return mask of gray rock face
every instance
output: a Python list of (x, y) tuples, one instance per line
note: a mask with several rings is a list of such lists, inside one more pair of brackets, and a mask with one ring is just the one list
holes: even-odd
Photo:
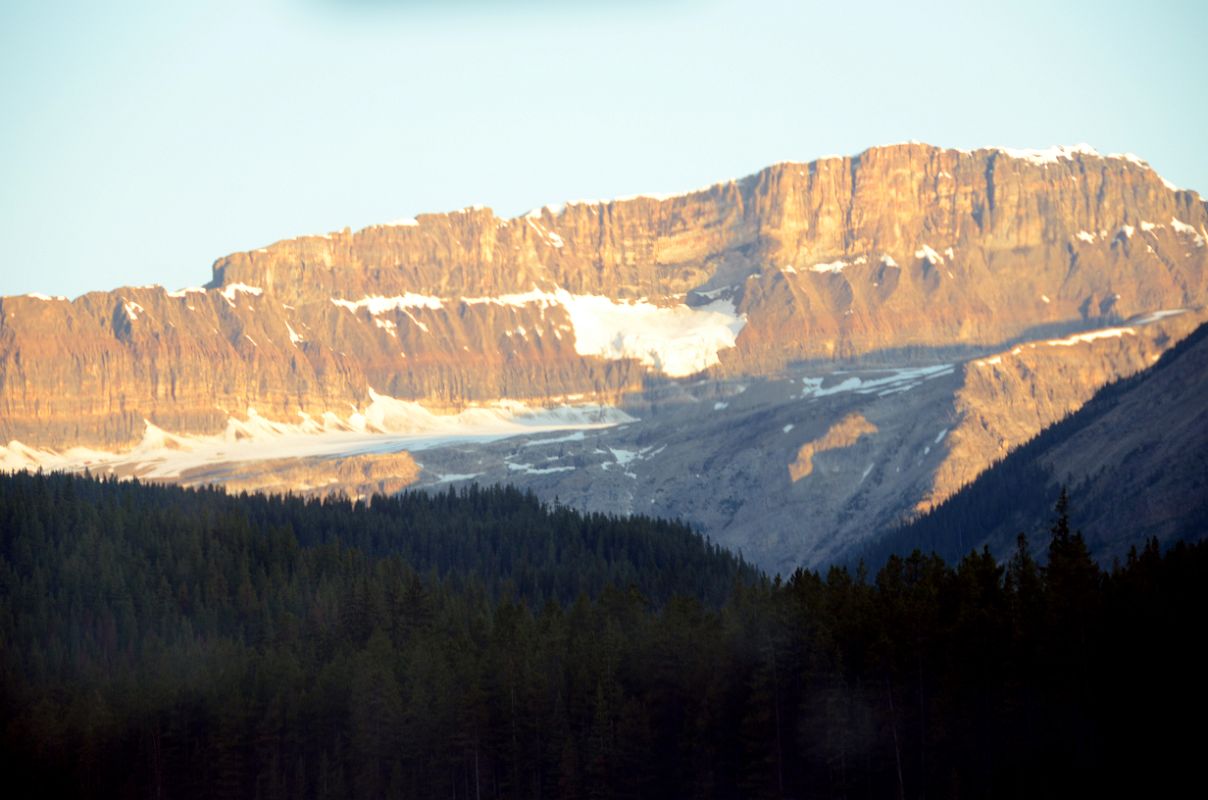
[[(1187, 314), (1063, 338), (1032, 340), (971, 359), (859, 366), (855, 368), (800, 367), (776, 378), (668, 386), (650, 396), (628, 398), (627, 410), (641, 421), (601, 431), (510, 439), (484, 446), (437, 448), (416, 455), (423, 469), (417, 486), (433, 485), (449, 473), (480, 482), (508, 482), (530, 488), (546, 499), (588, 510), (622, 514), (643, 513), (681, 518), (772, 572), (787, 573), (802, 565), (815, 567), (850, 557), (882, 532), (940, 502), (1017, 446), (1083, 403), (1105, 383), (1148, 367), (1162, 350), (1186, 336), (1205, 316)], [(807, 451), (810, 470), (801, 467)]]

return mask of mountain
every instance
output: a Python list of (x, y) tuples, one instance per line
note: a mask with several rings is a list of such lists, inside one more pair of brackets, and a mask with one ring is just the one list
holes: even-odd
[(1153, 538), (1163, 545), (1180, 540), (1199, 540), (1208, 534), (1208, 391), (1208, 328), (1206, 324), (1167, 352), (1151, 369), (1103, 388), (1082, 408), (1019, 448), (925, 516), (879, 540), (867, 554), (874, 560), (885, 554), (921, 547), (954, 560), (983, 545), (1002, 557), (1015, 547), (1016, 534), (1024, 531), (1044, 544), (1051, 516), (1052, 501), (1063, 484), (1071, 496), (1073, 522), (1101, 560), (1124, 559), (1132, 547)]
[(825, 562), (863, 543), (873, 530), (938, 503), (1005, 453), (1086, 401), (1099, 386), (1144, 368), (1203, 319), (1208, 286), (1208, 208), (1197, 193), (1172, 187), (1135, 155), (1100, 155), (1086, 146), (1030, 151), (990, 148), (969, 152), (910, 143), (802, 164), (784, 164), (682, 196), (571, 203), (504, 220), (481, 208), (289, 241), (217, 260), (210, 283), (194, 290), (130, 287), (67, 299), (27, 296), (0, 299), (0, 442), (0, 466), (46, 466), (184, 482), (355, 494), (468, 480), (508, 480), (585, 509), (678, 515), (772, 570)]

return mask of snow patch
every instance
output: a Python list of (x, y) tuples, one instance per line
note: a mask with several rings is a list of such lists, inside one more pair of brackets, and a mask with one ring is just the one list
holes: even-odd
[(1075, 238), (1088, 243), (1094, 243), (1097, 237), (1094, 233), (1083, 230), (1078, 232)]
[(867, 261), (866, 257), (860, 256), (851, 261), (839, 260), (831, 262), (814, 264), (808, 269), (812, 272), (819, 273), (840, 273), (848, 266), (865, 264)]
[(354, 312), (361, 308), (365, 308), (370, 314), (375, 316), (394, 310), (404, 311), (411, 308), (439, 309), (443, 307), (443, 301), (439, 298), (407, 292), (402, 295), (387, 297), (377, 295), (363, 297), (354, 301), (332, 298), (331, 302), (335, 305), (342, 307)]
[(714, 412), (715, 411), (723, 410), (729, 407), (729, 402), (719, 401), (714, 403), (713, 408)]
[(1046, 304), (1050, 304), (1051, 300), (1047, 295), (1043, 294), (1040, 297), (1041, 301)]
[(927, 244), (923, 244), (914, 254), (915, 258), (921, 259), (925, 259), (934, 265), (943, 264), (945, 259), (936, 251)]
[(734, 346), (737, 336), (746, 323), (746, 316), (737, 314), (734, 304), (721, 300), (699, 307), (678, 306), (663, 307), (640, 301), (629, 303), (617, 302), (607, 297), (591, 295), (574, 295), (559, 289), (557, 298), (570, 317), (575, 333), (575, 349), (578, 354), (612, 359), (633, 358), (671, 377), (683, 377), (697, 373), (720, 363), (718, 352)]
[(783, 426), (782, 432), (786, 434), (792, 431), (794, 427), (794, 423), (790, 423)]
[(286, 325), (290, 340), (295, 347), (300, 343), (304, 342), (306, 340), (294, 330), (287, 320)]
[(1129, 321), (1131, 325), (1143, 325), (1152, 323), (1165, 318), (1179, 315), (1186, 313), (1187, 309), (1179, 308), (1181, 309), (1168, 309), (1155, 311), (1135, 318)]
[(234, 283), (226, 286), (219, 292), (231, 306), (235, 306), (235, 295), (241, 293), (250, 294), (254, 296), (260, 296), (263, 292), (262, 288), (251, 286), (241, 283)]
[(1081, 343), (1089, 343), (1100, 339), (1119, 338), (1125, 335), (1135, 335), (1135, 330), (1130, 327), (1120, 327), (1103, 329), (1074, 335), (1063, 339), (1048, 340), (1044, 343), (1051, 346), (1071, 346)]
[(938, 445), (945, 437), (948, 433), (950, 429), (946, 428), (939, 432), (935, 439), (933, 444)]
[(201, 287), (187, 287), (185, 288), (173, 291), (166, 291), (166, 296), (174, 298), (185, 298), (188, 294), (195, 293), (205, 294), (206, 290)]
[(27, 297), (43, 301), (65, 301), (68, 299), (64, 296), (52, 296), (39, 292), (34, 292), (24, 295)]
[(608, 448), (618, 465), (624, 466), (639, 457), (639, 452), (629, 450), (614, 448)]
[(1196, 247), (1205, 247), (1205, 238), (1200, 231), (1193, 226), (1178, 219), (1172, 217), (1171, 222), (1172, 229), (1181, 234), (1193, 236)]
[(843, 393), (852, 392), (860, 394), (876, 394), (880, 396), (913, 389), (927, 380), (953, 374), (953, 364), (942, 364), (926, 367), (901, 368), (888, 370), (879, 370), (871, 373), (874, 377), (861, 378), (855, 375), (846, 377), (837, 384), (823, 388), (824, 377), (807, 377), (802, 379), (803, 386), (802, 399), (815, 399)]
[(507, 467), (509, 471), (522, 472), (528, 474), (542, 475), (570, 471), (576, 469), (572, 466), (540, 468), (529, 464), (519, 464), (508, 462)]
[(1072, 160), (1079, 156), (1103, 157), (1095, 149), (1088, 144), (1083, 143), (1070, 146), (1058, 145), (1043, 149), (1022, 149), (1003, 147), (992, 148), (1009, 157), (1027, 161), (1035, 165), (1057, 164), (1061, 159)]

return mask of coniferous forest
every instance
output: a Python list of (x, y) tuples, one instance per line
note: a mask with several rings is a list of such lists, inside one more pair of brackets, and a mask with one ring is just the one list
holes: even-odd
[(651, 519), (584, 515), (502, 487), (351, 501), (245, 496), (62, 475), (0, 475), (0, 761), (8, 796), (171, 798), (782, 798), (1061, 797), (1140, 792), (1152, 797), (1195, 768), (1201, 755), (1205, 711), (1203, 641), (1208, 546), (1180, 544), (1165, 552), (1150, 542), (1107, 571), (1095, 564), (1071, 522), (1078, 499), (1059, 501), (1051, 529), (1023, 537), (1008, 563), (974, 552), (954, 564), (917, 552), (878, 565), (770, 579), (680, 525)]

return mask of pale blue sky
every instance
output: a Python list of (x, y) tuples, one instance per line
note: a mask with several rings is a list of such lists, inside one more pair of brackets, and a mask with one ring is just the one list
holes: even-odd
[(959, 148), (1089, 143), (1103, 152), (1132, 151), (1176, 184), (1207, 192), (1208, 13), (1200, 2), (885, 3), (493, 0), (207, 0), (203, 2), (0, 0), (0, 234), (5, 242), (0, 295), (35, 291), (68, 295), (129, 284), (197, 285), (208, 280), (215, 257), (286, 238), (484, 203), (506, 217), (562, 200), (686, 190), (755, 171), (776, 161), (855, 153), (871, 145), (913, 139)]

